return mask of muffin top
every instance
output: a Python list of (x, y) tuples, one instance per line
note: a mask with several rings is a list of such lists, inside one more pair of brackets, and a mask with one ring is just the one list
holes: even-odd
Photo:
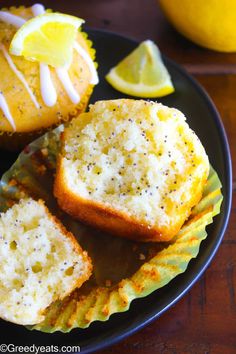
[(38, 4), (28, 8), (21, 7), (17, 8), (3, 9), (0, 13), (0, 73), (1, 77), (0, 86), (0, 132), (14, 132), (23, 133), (37, 131), (57, 124), (61, 121), (67, 120), (79, 112), (83, 111), (91, 94), (93, 85), (98, 82), (96, 71), (93, 61), (94, 57), (94, 51), (91, 47), (91, 42), (86, 39), (87, 35), (78, 30), (77, 38), (74, 47), (72, 61), (68, 69), (62, 68), (56, 69), (45, 64), (40, 63), (27, 60), (22, 57), (11, 55), (9, 53), (9, 48), (12, 38), (21, 25), (27, 20), (45, 12), (44, 7)]

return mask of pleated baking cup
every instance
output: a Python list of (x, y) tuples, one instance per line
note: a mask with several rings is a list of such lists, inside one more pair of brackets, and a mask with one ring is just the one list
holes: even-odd
[(60, 143), (59, 138), (63, 125), (41, 137), (28, 146), (8, 172), (4, 174), (0, 183), (0, 210), (4, 211), (21, 198), (29, 196), (44, 199), (51, 212), (58, 217), (63, 223), (77, 238), (82, 247), (87, 251), (93, 262), (93, 273), (91, 277), (80, 289), (76, 289), (73, 293), (62, 301), (57, 301), (50, 306), (45, 314), (45, 320), (39, 324), (27, 328), (51, 333), (57, 331), (68, 332), (74, 328), (85, 328), (95, 321), (107, 321), (112, 314), (127, 311), (134, 299), (144, 297), (167, 284), (178, 275), (185, 271), (191, 259), (197, 256), (201, 242), (207, 237), (206, 226), (213, 222), (213, 217), (220, 212), (220, 207), (223, 197), (221, 193), (221, 184), (216, 172), (211, 168), (208, 180), (204, 188), (203, 197), (197, 206), (193, 208), (192, 213), (188, 220), (172, 241), (168, 243), (142, 243), (108, 235), (83, 225), (73, 219), (58, 208), (52, 189), (57, 156)]

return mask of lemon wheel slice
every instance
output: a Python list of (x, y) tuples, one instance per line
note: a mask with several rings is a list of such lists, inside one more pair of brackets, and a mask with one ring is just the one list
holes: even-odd
[(76, 34), (78, 29), (84, 21), (81, 19), (73, 16), (57, 13), (45, 13), (47, 14), (40, 15), (26, 22), (15, 34), (10, 45), (10, 53), (19, 56), (23, 56), (29, 60), (37, 61), (57, 67), (61, 67), (67, 65), (71, 62), (73, 50), (73, 45), (76, 38)]
[(106, 80), (117, 90), (123, 93), (134, 96), (146, 98), (162, 97), (175, 91), (169, 74), (162, 60), (160, 52), (155, 43), (150, 40), (147, 40), (143, 42), (132, 52), (114, 67), (110, 71), (106, 76)]

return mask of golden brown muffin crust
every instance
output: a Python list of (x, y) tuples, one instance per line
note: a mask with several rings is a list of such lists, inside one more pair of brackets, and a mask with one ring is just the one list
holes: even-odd
[[(46, 106), (41, 95), (39, 69), (39, 63), (28, 61), (21, 57), (10, 56), (17, 68), (24, 76), (38, 102), (40, 107), (36, 108), (25, 87), (10, 67), (1, 50), (0, 51), (0, 73), (1, 77), (0, 84), (0, 91), (3, 93), (15, 122), (17, 133), (25, 133), (44, 129), (69, 119), (85, 109), (93, 87), (90, 83), (91, 74), (87, 65), (83, 58), (74, 50), (73, 60), (69, 70), (69, 75), (74, 87), (81, 97), (80, 103), (76, 104), (72, 103), (56, 74), (55, 69), (50, 68), (51, 75), (57, 94), (57, 101), (55, 105), (51, 107)], [(0, 21), (0, 41), (8, 51), (10, 43), (17, 29), (12, 26)], [(94, 52), (91, 48), (91, 42), (86, 39), (86, 35), (79, 31), (77, 37), (77, 41), (94, 59)], [(18, 7), (20, 8), (10, 8), (10, 12), (15, 15), (28, 19), (33, 16), (31, 8)], [(13, 129), (5, 117), (2, 110), (0, 108), (0, 132), (13, 132)]]

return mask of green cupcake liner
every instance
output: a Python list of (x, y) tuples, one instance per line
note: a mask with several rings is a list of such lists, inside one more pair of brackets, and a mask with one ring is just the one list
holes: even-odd
[(220, 212), (220, 206), (223, 199), (221, 192), (221, 184), (217, 174), (212, 167), (201, 200), (193, 210), (188, 220), (172, 241), (168, 243), (140, 243), (108, 235), (85, 226), (74, 220), (59, 209), (52, 192), (53, 179), (60, 142), (59, 138), (63, 125), (33, 142), (21, 154), (10, 170), (5, 173), (0, 182), (0, 210), (4, 211), (21, 198), (28, 196), (44, 199), (51, 212), (59, 217), (67, 228), (74, 233), (81, 245), (89, 254), (92, 259), (94, 267), (93, 275), (80, 289), (76, 289), (73, 293), (62, 301), (57, 301), (49, 307), (44, 322), (27, 328), (50, 333), (57, 331), (68, 332), (74, 328), (85, 328), (95, 321), (107, 321), (112, 314), (129, 310), (132, 300), (143, 297), (164, 286), (177, 276), (185, 271), (191, 259), (197, 256), (201, 242), (207, 237), (206, 226), (213, 222), (213, 217)]

